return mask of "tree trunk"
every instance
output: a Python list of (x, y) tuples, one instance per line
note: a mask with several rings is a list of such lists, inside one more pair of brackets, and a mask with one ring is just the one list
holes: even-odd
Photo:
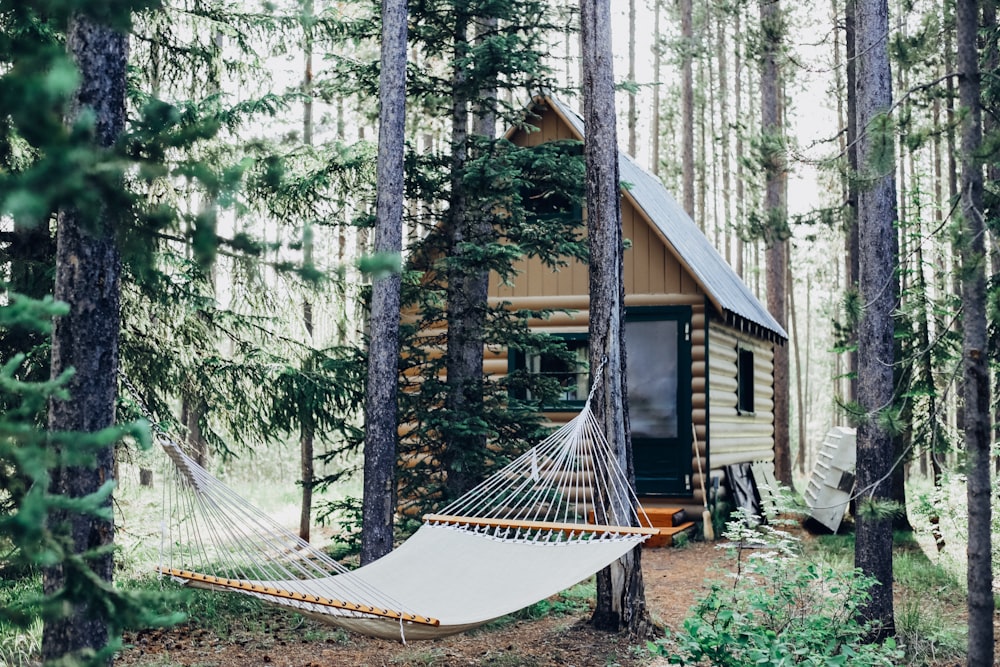
[[(946, 87), (945, 101), (946, 115), (945, 135), (947, 148), (947, 156), (948, 208), (958, 199), (958, 165), (956, 157), (958, 153), (955, 130), (960, 120), (956, 117), (955, 102), (956, 96), (954, 76), (948, 76), (945, 81)], [(950, 73), (956, 71), (955, 36), (953, 30), (946, 28), (944, 30), (943, 51), (945, 72)], [(964, 378), (960, 376), (955, 381), (954, 420), (956, 432), (964, 428), (964, 405), (961, 398), (964, 394)], [(952, 261), (955, 269), (951, 273), (951, 291), (956, 301), (960, 301), (962, 288), (957, 263), (962, 251), (956, 244), (951, 244)], [(953, 25), (955, 3), (944, 0), (941, 5), (943, 26)], [(951, 325), (956, 337), (961, 336), (961, 326), (956, 317)]]
[(682, 193), (682, 201), (684, 209), (702, 228), (704, 220), (695, 217), (694, 156), (694, 109), (692, 48), (693, 34), (692, 0), (680, 0), (681, 24), (681, 109), (682, 143), (681, 153)]
[[(51, 372), (54, 379), (71, 368), (76, 370), (67, 387), (72, 400), (51, 400), (47, 427), (54, 433), (98, 431), (114, 425), (119, 353), (121, 260), (116, 242), (117, 212), (105, 203), (87, 212), (68, 207), (59, 211), (56, 262), (55, 298), (68, 304), (70, 313), (55, 320), (52, 337)], [(128, 36), (77, 14), (70, 21), (66, 44), (79, 69), (80, 84), (71, 104), (68, 122), (73, 124), (82, 114), (93, 113), (96, 146), (106, 149), (118, 139), (125, 126), (126, 69), (129, 47)], [(60, 617), (45, 621), (42, 640), (43, 659), (50, 662), (69, 654), (105, 648), (109, 639), (108, 610), (92, 607), (80, 589), (79, 573), (75, 573), (76, 585), (66, 590), (67, 603)], [(49, 516), (52, 532), (64, 540), (66, 549), (75, 555), (103, 548), (101, 554), (88, 557), (86, 563), (102, 581), (112, 581), (114, 525), (112, 520), (77, 513), (67, 508)], [(113, 477), (114, 445), (106, 445), (96, 452), (94, 467), (63, 466), (53, 471), (50, 492), (75, 499), (94, 493)], [(48, 596), (64, 589), (70, 575), (64, 564), (44, 569), (43, 588)], [(105, 503), (110, 513), (111, 497)]]
[(660, 172), (660, 142), (661, 124), (660, 120), (661, 106), (661, 92), (662, 80), (661, 76), (663, 52), (661, 29), (661, 16), (662, 0), (653, 0), (654, 9), (653, 48), (653, 108), (651, 129), (652, 139), (652, 153), (651, 166), (653, 174), (659, 176)]
[[(764, 160), (765, 185), (764, 209), (767, 222), (766, 251), (767, 272), (766, 276), (767, 306), (770, 313), (781, 326), (785, 328), (787, 321), (786, 312), (787, 212), (784, 194), (784, 181), (786, 173), (784, 132), (782, 123), (780, 75), (778, 58), (784, 31), (779, 0), (761, 0), (760, 15), (762, 38), (761, 71), (761, 131)], [(787, 345), (779, 345), (774, 348), (774, 453), (775, 475), (782, 484), (792, 487), (791, 456), (789, 438), (789, 354)]]
[[(987, 35), (984, 50), (985, 55), (983, 69), (987, 72), (996, 72), (1000, 67), (1000, 45), (997, 33), (997, 0), (982, 0), (983, 26), (983, 33)], [(991, 242), (990, 251), (992, 277), (990, 282), (994, 285), (1000, 285), (1000, 226), (995, 222), (998, 218), (997, 199), (994, 195), (993, 201), (987, 207), (987, 219), (995, 220), (989, 229)], [(983, 118), (983, 133), (988, 136), (994, 136), (1000, 128), (1000, 123), (994, 113), (984, 113)], [(995, 186), (1000, 180), (1000, 165), (994, 159), (986, 164), (986, 180)], [(994, 445), (1000, 443), (1000, 400), (994, 404), (992, 441)], [(991, 360), (1000, 357), (1000, 350), (995, 347), (989, 351)], [(995, 460), (995, 470), (1000, 473), (1000, 455)], [(993, 374), (993, 383), (1000, 381), (1000, 371)], [(994, 318), (1000, 318), (1000, 314), (995, 314)], [(997, 391), (996, 383), (992, 390)]]
[(978, 2), (974, 0), (956, 0), (956, 35), (960, 101), (962, 107), (961, 140), (962, 171), (961, 180), (961, 244), (963, 363), (965, 420), (963, 424), (967, 461), (968, 545), (968, 667), (986, 667), (994, 664), (994, 639), (993, 620), (995, 603), (992, 587), (990, 419), (990, 396), (986, 325), (985, 227), (983, 217), (983, 176), (979, 153), (982, 142), (980, 84), (977, 43), (978, 25)]
[(726, 51), (727, 47), (725, 27), (729, 16), (723, 11), (717, 19), (717, 47), (716, 51), (718, 68), (719, 113), (721, 136), (721, 147), (722, 197), (723, 205), (721, 225), (724, 236), (724, 256), (727, 263), (732, 265), (732, 232), (733, 228), (731, 216), (730, 147), (730, 124), (728, 104), (728, 64)]
[[(860, 254), (860, 246), (858, 222), (858, 188), (855, 176), (858, 172), (858, 147), (857, 88), (856, 9), (858, 0), (845, 0), (845, 39), (847, 102), (847, 157), (848, 163), (847, 194), (845, 214), (846, 233), (846, 282), (848, 291), (857, 290), (860, 278), (859, 258)], [(855, 348), (848, 352), (846, 373), (848, 377), (845, 402), (851, 404), (857, 400), (858, 382), (858, 353)]]
[[(632, 86), (636, 86), (636, 0), (628, 0), (628, 80)], [(636, 93), (632, 89), (628, 93), (627, 119), (628, 141), (628, 154), (634, 158), (637, 153), (637, 124)]]
[[(856, 519), (855, 565), (879, 583), (871, 589), (871, 600), (861, 608), (861, 616), (877, 624), (872, 633), (880, 639), (894, 634), (892, 567), (892, 518), (878, 511), (877, 504), (891, 498), (889, 478), (893, 461), (893, 444), (891, 436), (882, 424), (882, 413), (893, 408), (894, 325), (893, 314), (897, 306), (895, 270), (897, 251), (895, 230), (896, 206), (894, 167), (879, 165), (895, 155), (891, 148), (893, 135), (883, 122), (892, 102), (888, 46), (888, 9), (886, 0), (858, 0), (856, 4), (856, 92), (858, 139), (858, 206), (860, 289), (862, 302), (866, 304), (858, 331), (858, 401), (864, 413), (857, 435), (856, 489), (861, 490)], [(879, 149), (886, 150), (889, 155), (877, 155)]]
[[(634, 486), (634, 473), (628, 424), (625, 376), (623, 251), (620, 204), (618, 157), (615, 123), (614, 91), (609, 0), (581, 0), (581, 40), (584, 68), (584, 99), (587, 220), (590, 251), (590, 364), (596, 389), (593, 401), (595, 415), (604, 426), (608, 441)], [(636, 634), (646, 634), (650, 621), (646, 607), (641, 567), (641, 546), (636, 548), (599, 573), (597, 579), (597, 604), (592, 620), (595, 627), (616, 632), (623, 630)]]
[[(395, 503), (395, 467), (398, 432), (397, 416), (400, 298), (401, 276), (394, 273), (377, 279), (373, 283), (367, 384), (366, 388), (363, 505), (361, 562), (366, 565), (392, 550)], [(375, 250), (379, 253), (400, 253), (402, 237), (404, 137), (405, 127), (405, 90), (407, 7), (405, 0), (385, 0), (382, 4), (382, 35), (379, 89), (379, 149), (377, 161), (377, 184)]]
[[(741, 129), (742, 89), (742, 78), (743, 62), (742, 53), (741, 8), (737, 6), (734, 10), (735, 15), (734, 36), (734, 72), (735, 124), (737, 128), (735, 142), (735, 156), (743, 156), (743, 133)], [(745, 221), (745, 198), (743, 174), (743, 163), (742, 159), (736, 159), (735, 184), (736, 225), (735, 270), (740, 279), (745, 281), (745, 252), (742, 228)]]
[[(311, 410), (305, 410), (300, 420), (299, 442), (300, 446), (300, 481), (302, 489), (299, 524), (299, 537), (308, 542), (311, 537), (311, 512), (315, 480), (314, 459), (315, 430), (311, 422)], [(310, 146), (313, 141), (313, 39), (311, 22), (314, 18), (313, 0), (303, 0), (302, 10), (304, 34), (303, 44), (304, 56), (303, 89), (304, 100), (303, 109), (303, 144)], [(314, 244), (311, 222), (307, 218), (303, 222), (303, 264), (308, 268), (312, 268)], [(302, 315), (309, 346), (313, 345), (313, 305), (307, 294), (302, 302)]]
[[(490, 242), (493, 228), (489, 211), (472, 207), (463, 181), (469, 148), (468, 129), (470, 100), (466, 92), (464, 66), (459, 58), (454, 72), (452, 158), (452, 193), (449, 212), (450, 237), (448, 254), (450, 258), (447, 289), (448, 346), (447, 353), (447, 392), (446, 405), (452, 425), (478, 423), (483, 407), (484, 383), (483, 375), (484, 331), (487, 309), (489, 272), (466, 258), (467, 247), (481, 248)], [(446, 487), (450, 499), (458, 497), (480, 480), (476, 472), (486, 450), (486, 434), (480, 429), (470, 427), (457, 429), (449, 435), (446, 456)], [(475, 134), (486, 139), (495, 139), (496, 114), (494, 108), (497, 95), (495, 84), (488, 84), (480, 91), (478, 105), (473, 118)], [(497, 17), (478, 17), (473, 19), (477, 41), (497, 30)], [(462, 21), (456, 31), (456, 44), (466, 44), (467, 27)]]
[(796, 313), (794, 293), (794, 285), (791, 268), (791, 262), (786, 262), (786, 280), (788, 300), (788, 320), (791, 326), (792, 339), (791, 343), (795, 351), (796, 386), (798, 435), (798, 470), (803, 476), (806, 472), (806, 422), (804, 379), (806, 374), (803, 369), (799, 333), (799, 320)]

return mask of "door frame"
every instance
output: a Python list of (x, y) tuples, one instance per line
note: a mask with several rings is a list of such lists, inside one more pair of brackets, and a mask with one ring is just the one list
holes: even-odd
[[(633, 459), (635, 466), (636, 493), (641, 496), (690, 497), (693, 489), (692, 438), (691, 428), (692, 422), (692, 306), (635, 306), (626, 308), (625, 326), (634, 321), (674, 321), (678, 322), (677, 341), (677, 434), (675, 438), (649, 439), (632, 437)], [(669, 460), (665, 459), (655, 478), (642, 474), (636, 453), (644, 448), (657, 446), (671, 449)], [(639, 361), (628, 357), (625, 364), (630, 365)]]

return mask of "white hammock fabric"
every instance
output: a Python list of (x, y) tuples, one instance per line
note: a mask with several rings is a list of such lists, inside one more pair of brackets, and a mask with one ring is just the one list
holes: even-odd
[(164, 530), (159, 571), (186, 585), (240, 592), (320, 618), (326, 622), (371, 636), (400, 640), (435, 638), (467, 630), (534, 603), (583, 580), (620, 557), (658, 531), (651, 527), (588, 405), (576, 418), (437, 514), (426, 516), (420, 529), (398, 548), (376, 562), (351, 571), (270, 519), (199, 466), (175, 443), (164, 438), (161, 443), (177, 467), (180, 491), (169, 501), (170, 519)]

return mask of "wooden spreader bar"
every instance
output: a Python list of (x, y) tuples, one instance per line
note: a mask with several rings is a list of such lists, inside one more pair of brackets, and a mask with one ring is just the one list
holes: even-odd
[(228, 579), (173, 568), (157, 567), (160, 573), (197, 583), (257, 593), (280, 598), (350, 611), (369, 615), (382, 617), (435, 627), (441, 625), (438, 619), (387, 609), (333, 599), (255, 584), (244, 580)]
[(660, 534), (659, 528), (651, 527), (613, 526), (593, 524), (583, 524), (522, 520), (513, 520), (490, 518), (483, 518), (453, 515), (428, 514), (423, 517), (424, 523), (435, 524), (462, 524), (483, 527), (551, 531), (567, 533), (583, 533), (587, 532), (602, 533), (638, 534), (651, 536)]

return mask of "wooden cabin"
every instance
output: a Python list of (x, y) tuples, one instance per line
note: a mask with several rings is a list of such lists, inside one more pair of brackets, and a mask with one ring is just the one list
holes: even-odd
[[(773, 394), (773, 349), (787, 340), (787, 335), (658, 180), (624, 153), (620, 153), (623, 236), (631, 242), (624, 255), (628, 389), (630, 419), (638, 493), (648, 507), (660, 501), (700, 511), (703, 498), (699, 470), (719, 476), (726, 465), (774, 460)], [(575, 261), (555, 272), (537, 260), (524, 260), (512, 285), (504, 285), (494, 276), (489, 289), (492, 303), (507, 302), (514, 308), (569, 310), (531, 325), (566, 338), (582, 360), (587, 358), (588, 301), (588, 266)], [(520, 145), (532, 145), (560, 139), (585, 139), (582, 117), (554, 98), (537, 98), (532, 122), (540, 131), (510, 130), (506, 137)], [(549, 360), (489, 351), (485, 372), (502, 375), (522, 363), (539, 372), (567, 373), (565, 402), (547, 414), (555, 423), (566, 422), (581, 403), (589, 380), (572, 369), (551, 368)], [(704, 480), (711, 494), (711, 479)]]

